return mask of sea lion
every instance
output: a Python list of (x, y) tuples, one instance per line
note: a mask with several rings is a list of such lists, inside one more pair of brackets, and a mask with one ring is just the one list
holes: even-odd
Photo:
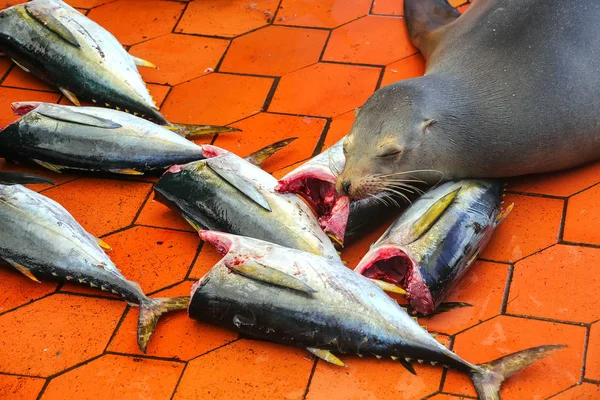
[(462, 16), (444, 0), (405, 0), (405, 13), (411, 40), (426, 58), (426, 71), (423, 77), (405, 80), (380, 88), (364, 104), (344, 144), (346, 163), (336, 185), (338, 193), (355, 198), (363, 198), (385, 190), (402, 190), (403, 181), (418, 178), (433, 184), (443, 180), (474, 178), (502, 178), (571, 168), (600, 158), (600, 23), (600, 2), (596, 0), (493, 0), (475, 1)]

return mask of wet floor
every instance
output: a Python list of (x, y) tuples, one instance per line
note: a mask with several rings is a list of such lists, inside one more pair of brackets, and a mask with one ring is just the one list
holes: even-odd
[[(141, 70), (156, 101), (170, 121), (185, 123), (229, 124), (244, 132), (212, 137), (197, 143), (211, 142), (244, 156), (276, 140), (298, 136), (294, 143), (265, 163), (264, 168), (279, 177), (304, 160), (328, 147), (349, 131), (355, 111), (379, 86), (423, 74), (423, 61), (409, 41), (402, 15), (402, 0), (198, 0), (190, 2), (147, 0), (69, 0), (72, 4), (113, 33), (133, 54), (156, 63), (160, 70)], [(145, 356), (136, 347), (137, 310), (116, 297), (73, 284), (34, 283), (6, 265), (0, 265), (0, 399), (311, 399), (473, 399), (475, 392), (466, 377), (436, 367), (416, 365), (416, 378), (394, 361), (345, 357), (348, 368), (339, 368), (314, 359), (303, 350), (239, 338), (236, 333), (189, 320), (184, 312), (162, 318)], [(527, 347), (560, 342), (570, 347), (514, 376), (503, 385), (502, 399), (600, 399), (600, 322), (600, 302), (597, 295), (600, 282), (600, 163), (568, 172), (510, 181), (505, 201), (516, 205), (476, 264), (447, 300), (467, 302), (473, 306), (421, 321), (439, 340), (473, 363), (485, 362)], [(59, 186), (31, 186), (66, 207), (90, 233), (101, 237), (115, 249), (109, 254), (126, 277), (139, 282), (145, 292), (158, 296), (188, 295), (192, 284), (219, 259), (213, 248), (204, 245), (183, 219), (152, 199), (152, 177), (103, 178), (47, 172), (40, 167), (26, 165), (19, 168), (53, 178)], [(40, 101), (68, 103), (59, 93), (0, 57), (0, 127), (14, 120), (9, 103), (16, 101)], [(384, 226), (343, 251), (343, 258), (352, 268), (383, 230)], [(0, 0), (0, 8), (18, 2)]]

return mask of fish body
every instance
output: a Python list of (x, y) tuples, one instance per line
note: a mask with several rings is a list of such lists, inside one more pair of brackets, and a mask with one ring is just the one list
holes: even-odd
[(355, 271), (369, 278), (381, 280), (401, 286), (407, 291), (407, 297), (413, 310), (423, 315), (431, 314), (445, 297), (449, 291), (464, 274), (480, 252), (486, 245), (495, 229), (507, 213), (500, 213), (504, 187), (502, 181), (478, 180), (462, 180), (446, 183), (427, 192), (408, 208), (371, 247), (369, 251), (358, 264)]
[(188, 297), (168, 299), (151, 299), (144, 294), (138, 284), (126, 279), (99, 245), (107, 246), (104, 242), (96, 238), (86, 231), (77, 222), (60, 204), (38, 193), (19, 185), (0, 185), (0, 257), (28, 277), (36, 281), (46, 278), (82, 284), (119, 295), (129, 303), (141, 306), (138, 330), (138, 342), (143, 351), (158, 319), (163, 312), (185, 308)]
[(21, 184), (48, 184), (55, 185), (55, 182), (47, 178), (35, 175), (25, 173), (8, 171), (0, 171), (0, 184), (4, 185)]
[[(215, 323), (259, 339), (306, 348), (318, 356), (339, 365), (344, 364), (331, 353), (372, 356), (397, 360), (414, 373), (410, 362), (417, 361), (443, 365), (470, 375), (478, 388), (478, 392), (494, 394), (499, 388), (503, 370), (492, 363), (482, 366), (474, 365), (464, 360), (438, 342), (392, 299), (369, 280), (349, 269), (339, 267), (336, 262), (304, 252), (253, 239), (216, 232), (204, 231), (199, 234), (203, 239), (215, 245), (224, 258), (193, 286), (188, 312), (191, 318)], [(539, 354), (539, 349), (523, 351), (520, 362), (511, 364), (514, 368), (509, 374), (533, 362), (531, 354)], [(293, 289), (295, 280), (302, 282), (305, 289)], [(269, 282), (268, 274), (276, 278)], [(490, 394), (486, 399), (497, 399)], [(556, 347), (548, 346), (547, 351)]]
[(135, 58), (128, 54), (116, 38), (102, 27), (72, 7), (60, 0), (36, 0), (13, 6), (0, 12), (0, 51), (12, 59), (23, 69), (34, 74), (48, 83), (59, 88), (71, 100), (77, 103), (77, 97), (111, 108), (119, 107), (162, 124), (168, 123), (154, 103), (137, 69)]
[(44, 103), (21, 102), (13, 104), (13, 111), (24, 116), (0, 132), (0, 156), (12, 159), (28, 159), (59, 172), (64, 169), (90, 170), (131, 174), (141, 174), (146, 171), (166, 169), (172, 165), (203, 159), (201, 147), (179, 135), (161, 126), (130, 114), (110, 109), (91, 107), (78, 107)]
[(279, 180), (276, 190), (281, 193), (294, 193), (303, 197), (311, 206), (318, 218), (321, 226), (335, 241), (341, 244), (346, 244), (353, 238), (357, 237), (374, 225), (397, 213), (402, 209), (401, 202), (389, 200), (389, 196), (382, 194), (361, 200), (351, 201), (346, 197), (337, 195), (335, 189), (337, 174), (344, 168), (345, 160), (343, 152), (343, 138), (326, 150), (295, 169)]
[(306, 204), (294, 194), (282, 194), (275, 192), (276, 179), (258, 167), (232, 153), (211, 145), (202, 145), (203, 153), (207, 159), (180, 166), (171, 167), (158, 181), (154, 187), (156, 199), (179, 212), (198, 229), (205, 228), (257, 238), (331, 258), (339, 261), (339, 256), (335, 248)]

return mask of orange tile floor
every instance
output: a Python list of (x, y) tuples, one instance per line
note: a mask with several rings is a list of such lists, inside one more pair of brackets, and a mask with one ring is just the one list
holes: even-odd
[[(356, 109), (380, 86), (424, 73), (423, 60), (408, 40), (401, 0), (198, 0), (189, 2), (149, 0), (69, 0), (72, 4), (113, 33), (133, 54), (154, 61), (161, 69), (141, 72), (169, 121), (233, 125), (244, 131), (204, 140), (244, 155), (279, 139), (298, 136), (298, 140), (263, 166), (280, 178), (293, 165), (314, 156), (349, 131)], [(474, 397), (474, 390), (466, 377), (438, 368), (416, 365), (418, 376), (411, 376), (401, 365), (390, 361), (345, 357), (348, 368), (335, 367), (314, 359), (303, 350), (239, 338), (236, 333), (189, 320), (185, 312), (162, 318), (145, 356), (137, 350), (135, 328), (138, 310), (112, 296), (73, 284), (34, 283), (3, 264), (0, 268), (0, 399), (390, 399), (453, 399)], [(506, 200), (516, 205), (476, 264), (448, 299), (474, 305), (422, 321), (438, 338), (471, 362), (484, 362), (526, 347), (559, 342), (570, 347), (514, 376), (503, 386), (502, 399), (600, 399), (600, 332), (598, 291), (600, 287), (600, 163), (583, 168), (543, 177), (510, 180)], [(86, 229), (114, 247), (110, 255), (124, 274), (152, 295), (187, 295), (193, 282), (219, 259), (211, 246), (203, 246), (195, 233), (180, 217), (152, 199), (152, 177), (103, 179), (73, 174), (59, 175), (31, 165), (17, 168), (51, 177), (58, 187), (36, 186), (37, 190), (63, 204)], [(0, 127), (15, 119), (8, 106), (14, 101), (36, 100), (66, 102), (57, 92), (0, 57)], [(381, 232), (384, 226), (343, 251), (343, 258), (353, 267)], [(0, 0), (0, 8), (17, 1)]]

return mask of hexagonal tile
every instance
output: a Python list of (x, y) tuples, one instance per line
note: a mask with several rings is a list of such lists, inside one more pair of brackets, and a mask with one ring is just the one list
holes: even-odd
[(96, 356), (103, 352), (126, 306), (126, 302), (61, 294), (56, 294), (0, 316), (0, 372), (40, 376), (49, 376)]
[(587, 354), (586, 363), (585, 378), (600, 381), (600, 322), (596, 322), (591, 328)]
[(420, 399), (439, 390), (443, 369), (424, 365), (415, 365), (416, 376), (411, 374), (400, 364), (391, 360), (378, 360), (374, 358), (360, 359), (356, 357), (344, 357), (343, 361), (347, 363), (347, 368), (341, 368), (319, 360), (306, 397), (307, 400), (313, 400), (329, 398), (351, 400), (374, 399), (382, 400), (387, 399)]
[(177, 34), (169, 34), (135, 45), (130, 49), (130, 53), (136, 56), (152, 62), (157, 65), (159, 69), (139, 68), (145, 81), (171, 85), (176, 85), (208, 73), (207, 69), (214, 69), (225, 52), (229, 44), (228, 40)]
[(330, 28), (336, 27), (365, 15), (369, 12), (369, 8), (371, 4), (371, 0), (323, 0), (319, 1), (307, 0), (283, 0), (277, 14), (275, 24)]
[(600, 201), (600, 184), (582, 192), (570, 198), (568, 202), (564, 232), (563, 239), (566, 241), (582, 243), (600, 244), (600, 234), (597, 229), (598, 223), (600, 220), (600, 213), (599, 209)]
[(538, 194), (568, 197), (597, 183), (600, 182), (600, 162), (596, 162), (585, 166), (564, 171), (546, 174), (533, 175), (515, 178), (510, 180), (510, 189), (513, 191)]
[(56, 103), (61, 95), (57, 93), (41, 92), (37, 91), (0, 87), (0, 129), (13, 122), (18, 119), (13, 113), (10, 106), (13, 102), (22, 101), (38, 101)]
[(373, 0), (373, 6), (371, 10), (371, 14), (396, 15), (400, 16), (404, 15), (404, 0)]
[(171, 89), (171, 87), (162, 85), (154, 84), (146, 84), (147, 87), (156, 104), (160, 107), (166, 98), (167, 95)]
[(144, 201), (146, 195), (151, 189), (151, 184), (131, 181), (121, 181), (91, 178), (82, 178), (45, 191), (44, 195), (58, 202), (69, 211), (74, 218), (89, 232), (94, 235), (100, 236), (125, 227), (131, 224), (134, 218)]
[(594, 384), (588, 383), (584, 383), (575, 386), (567, 390), (552, 398), (552, 399), (557, 400), (582, 400), (595, 399), (600, 398), (600, 386)]
[(176, 25), (185, 6), (184, 3), (158, 0), (117, 0), (93, 9), (87, 16), (96, 22), (107, 30), (117, 38), (122, 45), (132, 45), (156, 37), (170, 33)]
[(321, 30), (307, 29), (278, 26), (269, 26), (234, 39), (218, 71), (229, 72), (240, 72), (261, 75), (279, 76), (317, 62), (327, 39), (328, 32)]
[(153, 292), (181, 281), (185, 278), (197, 251), (200, 240), (196, 233), (182, 232), (164, 229), (145, 227), (135, 227), (107, 236), (106, 240), (114, 250), (109, 253), (111, 258), (121, 271), (128, 279), (139, 283), (145, 293)]
[(193, 267), (189, 275), (191, 279), (197, 280), (201, 278), (218, 262), (224, 257), (218, 252), (214, 246), (203, 242), (202, 248), (198, 257), (195, 262)]
[(154, 193), (147, 201), (135, 222), (136, 224), (145, 225), (156, 227), (176, 229), (192, 232), (196, 232), (197, 231), (188, 224), (181, 216), (179, 213), (171, 209), (154, 199)]
[(89, 363), (57, 377), (51, 380), (41, 399), (52, 399), (77, 400), (105, 398), (167, 399), (175, 388), (184, 367), (181, 363), (163, 361), (114, 355), (105, 355)]
[(356, 118), (354, 110), (348, 112), (333, 118), (330, 124), (324, 144), (323, 151), (330, 147), (340, 140), (341, 138), (345, 136), (349, 133)]
[(532, 254), (557, 242), (564, 205), (564, 201), (537, 197), (507, 194), (504, 200), (505, 206), (514, 202), (514, 208), (510, 214), (495, 231), (487, 247), (481, 252), (480, 257), (488, 260), (512, 262)]
[(45, 381), (44, 379), (7, 375), (0, 374), (0, 398), (4, 399), (19, 400), (29, 400), (36, 399), (39, 393), (44, 385)]
[(279, 0), (259, 0), (251, 2), (240, 0), (223, 1), (214, 2), (196, 1), (189, 3), (185, 13), (176, 28), (176, 32), (182, 32), (212, 36), (233, 37), (263, 26), (267, 24), (271, 21), (279, 3)]
[(47, 91), (52, 92), (59, 93), (57, 88), (46, 83), (32, 74), (25, 71), (18, 67), (14, 67), (6, 77), (2, 83), (2, 86), (43, 91)]
[(392, 17), (367, 16), (336, 29), (332, 33), (322, 58), (325, 61), (333, 61), (365, 64), (386, 65), (400, 59), (416, 53), (417, 49), (411, 43), (404, 19)]
[(220, 399), (242, 398), (246, 400), (271, 398), (302, 399), (314, 363), (306, 359), (306, 351), (276, 344), (246, 340), (240, 340), (189, 362), (173, 399), (175, 400), (203, 398)]
[(420, 320), (421, 325), (427, 326), (429, 331), (453, 334), (475, 325), (500, 313), (509, 269), (509, 265), (478, 261), (472, 265), (468, 271), (449, 293), (444, 302), (465, 302), (472, 305), (472, 307), (461, 308)]
[[(231, 342), (238, 338), (238, 333), (224, 328), (190, 319), (185, 311), (166, 314), (162, 317), (150, 341), (146, 355), (178, 359), (186, 361)], [(108, 350), (120, 353), (135, 354), (141, 354), (136, 341), (137, 323), (138, 314), (136, 309), (131, 309), (123, 322), (120, 326), (117, 333), (109, 345)], [(193, 282), (187, 281), (174, 287), (157, 293), (153, 297), (189, 296)]]
[(269, 111), (316, 116), (336, 116), (362, 105), (373, 92), (380, 74), (380, 69), (376, 68), (334, 64), (318, 63), (282, 77), (269, 107)]
[(44, 282), (40, 284), (31, 280), (3, 261), (0, 264), (0, 279), (3, 289), (0, 293), (0, 314), (12, 309), (40, 298), (56, 290), (58, 283), (51, 281)]
[[(501, 392), (502, 399), (544, 399), (577, 383), (581, 375), (585, 337), (585, 327), (503, 316), (499, 316), (458, 335), (455, 339), (454, 350), (457, 354), (472, 363), (487, 362), (526, 348), (549, 344), (566, 344), (568, 348), (556, 351), (553, 355), (539, 361), (513, 376), (503, 384)], [(468, 377), (455, 371), (449, 371), (442, 390), (446, 392), (475, 396), (474, 388)]]
[(592, 322), (600, 317), (600, 300), (593, 296), (581, 296), (582, 287), (587, 292), (593, 293), (600, 290), (600, 270), (589, 267), (597, 265), (600, 260), (600, 249), (561, 245), (559, 244), (516, 263), (509, 293), (508, 300), (507, 312), (513, 314), (533, 316), (551, 319), (580, 322)]
[(267, 96), (273, 84), (274, 79), (213, 73), (208, 75), (174, 87), (164, 104), (162, 111), (170, 121), (182, 123), (193, 123), (226, 125), (261, 111)]
[(381, 84), (382, 87), (395, 82), (402, 80), (419, 77), (423, 75), (425, 71), (425, 61), (421, 54), (419, 53), (400, 60), (391, 64), (386, 67)]
[(299, 138), (285, 148), (266, 160), (262, 168), (270, 172), (298, 161), (310, 158), (326, 124), (326, 120), (318, 118), (299, 117), (276, 114), (261, 113), (232, 125), (244, 131), (238, 135), (219, 135), (214, 144), (229, 150), (244, 157), (264, 147), (280, 140), (295, 137)]

